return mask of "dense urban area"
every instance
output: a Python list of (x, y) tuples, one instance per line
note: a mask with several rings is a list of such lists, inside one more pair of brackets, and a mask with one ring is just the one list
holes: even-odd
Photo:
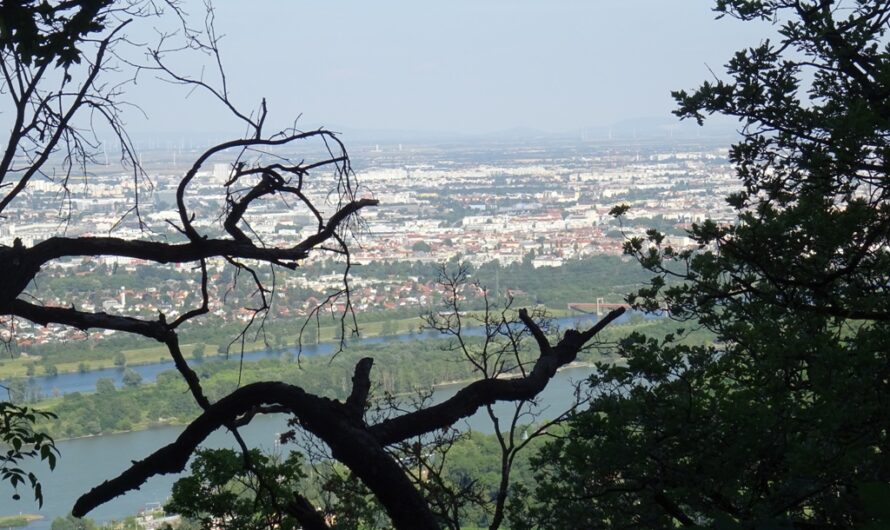
[[(352, 244), (351, 302), (357, 313), (425, 308), (434, 303), (435, 275), (418, 273), (449, 261), (466, 261), (475, 266), (525, 264), (533, 268), (556, 268), (596, 256), (620, 256), (625, 239), (654, 227), (669, 235), (667, 243), (679, 249), (692, 245), (683, 229), (703, 220), (730, 221), (733, 215), (724, 198), (739, 186), (719, 142), (661, 139), (632, 144), (543, 139), (540, 145), (532, 141), (463, 145), (360, 145), (351, 152), (361, 193), (380, 199), (380, 206), (364, 210)], [(166, 221), (178, 217), (174, 208), (175, 188), (185, 167), (177, 162), (196, 154), (183, 146), (149, 150), (142, 161), (151, 181), (103, 171), (101, 165), (87, 176), (70, 179), (66, 196), (57, 184), (49, 180), (32, 185), (13, 213), (19, 222), (0, 225), (0, 243), (10, 245), (18, 238), (26, 247), (53, 235), (114, 235), (127, 238), (177, 237)], [(42, 271), (31, 294), (52, 305), (75, 303), (84, 310), (144, 315), (180, 313), (199, 302), (198, 274), (179, 265), (145, 267), (136, 260), (111, 256), (97, 256), (54, 263)], [(342, 286), (342, 275), (329, 255), (321, 253), (295, 274), (282, 275), (276, 287), (272, 319), (304, 317)], [(268, 245), (297, 240), (314, 230), (317, 223), (308, 211), (297, 211), (284, 202), (269, 201), (249, 219), (250, 226)], [(245, 323), (251, 318), (249, 285), (235, 291), (222, 262), (209, 265), (212, 311), (219, 321)], [(200, 225), (211, 231), (231, 167), (217, 162), (201, 170), (188, 199)], [(84, 337), (79, 330), (17, 322), (15, 336), (20, 347)], [(323, 202), (335, 183), (323, 175), (305, 183)], [(497, 278), (488, 288), (522, 294), (528, 286), (503, 284)], [(619, 203), (632, 206), (620, 224), (608, 212)], [(140, 183), (139, 214), (134, 210), (134, 185)], [(396, 264), (431, 264), (423, 268), (400, 267)]]

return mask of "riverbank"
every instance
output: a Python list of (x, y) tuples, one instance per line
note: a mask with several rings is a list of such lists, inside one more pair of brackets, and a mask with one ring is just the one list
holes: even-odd
[(0, 516), (0, 529), (8, 529), (25, 527), (36, 521), (44, 519), (44, 516), (35, 514), (17, 514), (19, 515)]
[[(50, 376), (47, 369), (59, 375), (87, 373), (111, 369), (133, 368), (171, 361), (169, 352), (164, 345), (123, 348), (118, 351), (83, 359), (83, 349), (92, 347), (90, 340), (85, 338), (82, 343), (70, 343), (70, 353), (77, 351), (79, 359), (70, 361), (62, 359), (72, 356), (63, 351), (48, 357), (37, 354), (22, 353), (18, 358), (0, 360), (0, 381), (35, 376)], [(369, 320), (359, 323), (362, 339), (377, 339), (420, 332), (424, 322), (421, 317), (395, 318), (376, 318), (381, 315), (370, 315)], [(276, 335), (274, 344), (269, 344), (262, 340), (248, 341), (234, 345), (228, 355), (236, 356), (242, 353), (253, 353), (267, 350), (271, 347), (280, 349), (295, 348), (300, 336), (299, 330), (303, 322), (299, 322), (293, 326), (296, 332)], [(187, 333), (180, 348), (188, 359), (210, 358), (220, 354), (219, 347), (232, 337), (221, 332), (204, 341), (189, 341)], [(339, 322), (328, 325), (308, 327), (302, 338), (302, 343), (305, 348), (321, 344), (337, 344), (340, 330)], [(567, 309), (546, 308), (547, 313), (552, 318), (559, 319), (571, 316)], [(134, 341), (150, 342), (148, 339), (133, 338)], [(202, 353), (196, 356), (194, 352), (200, 349)], [(118, 354), (123, 358), (115, 359)]]
[[(118, 352), (123, 356), (124, 364), (116, 364), (114, 356), (95, 357), (84, 360), (53, 362), (55, 358), (64, 358), (66, 353), (56, 354), (51, 359), (40, 355), (24, 353), (19, 358), (0, 361), (0, 380), (41, 375), (46, 375), (46, 363), (51, 363), (57, 374), (85, 373), (108, 369), (143, 366), (171, 360), (166, 346), (161, 345), (122, 349)], [(379, 338), (419, 329), (423, 321), (418, 316), (409, 318), (373, 321), (361, 324), (361, 336), (367, 338)], [(220, 354), (217, 346), (232, 338), (228, 336), (216, 335), (213, 340), (198, 342), (186, 342), (181, 344), (180, 348), (188, 358), (193, 358), (196, 348), (203, 347), (204, 351), (200, 357), (210, 357)], [(336, 343), (340, 326), (336, 324), (321, 326), (304, 336), (305, 345), (324, 343)], [(262, 340), (243, 342), (243, 352), (248, 353), (267, 350), (271, 346)], [(278, 342), (292, 346), (296, 344), (299, 337), (299, 332), (278, 337)], [(83, 344), (71, 343), (71, 350), (90, 348), (89, 339), (84, 338)], [(239, 355), (242, 350), (242, 343), (238, 343), (236, 350), (234, 346), (229, 355)]]
[[(293, 350), (265, 351), (226, 361), (207, 357), (190, 363), (201, 379), (206, 394), (214, 401), (241, 386), (254, 382), (274, 380), (296, 385), (309, 392), (335, 399), (344, 399), (348, 394), (354, 365), (363, 357), (375, 358), (374, 378), (382, 391), (393, 395), (409, 393), (416, 388), (443, 388), (447, 385), (460, 385), (476, 379), (471, 365), (447, 345), (447, 339), (433, 332), (354, 340), (334, 357), (327, 355), (336, 351), (335, 345), (327, 344), (312, 347), (314, 353), (297, 362)], [(28, 381), (29, 386), (48, 385), (57, 397), (28, 403), (57, 414), (58, 420), (43, 423), (42, 428), (56, 439), (74, 439), (102, 434), (131, 432), (166, 426), (186, 424), (200, 413), (183, 380), (175, 371), (172, 362), (150, 366), (140, 373), (142, 384), (122, 384), (123, 370), (110, 370), (106, 373), (80, 374), (52, 378), (36, 377)], [(602, 331), (601, 344), (611, 344), (632, 332), (660, 335), (678, 324), (666, 319), (645, 319), (633, 316)], [(581, 362), (598, 361), (608, 350), (599, 349), (579, 358)], [(565, 319), (557, 322), (563, 327), (587, 326), (593, 321), (589, 317), (581, 322)], [(481, 329), (467, 328), (467, 337), (480, 337)], [(529, 362), (537, 355), (531, 349), (525, 354)]]

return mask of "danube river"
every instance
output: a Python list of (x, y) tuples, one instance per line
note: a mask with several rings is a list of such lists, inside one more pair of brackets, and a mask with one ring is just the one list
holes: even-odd
[[(53, 518), (68, 513), (77, 497), (104, 480), (112, 478), (128, 467), (131, 461), (141, 459), (177, 437), (183, 428), (171, 426), (136, 432), (64, 441), (57, 444), (62, 455), (54, 472), (38, 465), (33, 467), (43, 485), (45, 500), (43, 508), (39, 510), (27, 491), (23, 491), (23, 500), (13, 501), (8, 486), (2, 484), (6, 494), (0, 496), (0, 515), (12, 515), (20, 513), (37, 513), (45, 517), (27, 526), (27, 530), (48, 530)], [(151, 478), (140, 490), (131, 492), (96, 509), (88, 516), (102, 522), (133, 515), (150, 503), (161, 503), (166, 499), (177, 476), (169, 475)], [(574, 398), (575, 383), (583, 380), (590, 372), (590, 368), (575, 368), (561, 371), (540, 396), (541, 419), (551, 418), (568, 408)], [(272, 451), (288, 449), (276, 447), (277, 434), (287, 429), (285, 415), (258, 417), (241, 431), (249, 445)], [(79, 377), (64, 381), (62, 375), (55, 378), (41, 378), (38, 384), (44, 385), (53, 384), (53, 388), (64, 393), (95, 388), (95, 380), (104, 374), (90, 373), (70, 375)], [(485, 432), (492, 432), (488, 416), (480, 412), (460, 425), (464, 428)], [(203, 447), (234, 447), (234, 441), (226, 431), (218, 431), (207, 440)], [(454, 394), (461, 386), (437, 389), (434, 400), (443, 400)], [(143, 373), (151, 380), (166, 365), (143, 366)], [(497, 408), (499, 415), (507, 415), (510, 405), (506, 404)], [(327, 345), (321, 345), (314, 354), (323, 354)], [(268, 353), (248, 354), (253, 358), (272, 355)], [(415, 335), (410, 339), (417, 340), (419, 336)]]
[[(101, 378), (110, 378), (118, 388), (122, 385), (124, 367), (96, 370), (79, 373), (66, 373), (53, 376), (36, 376), (28, 378), (27, 384), (37, 388), (40, 394), (44, 396), (60, 395), (75, 392), (87, 393), (96, 391), (96, 381)], [(366, 344), (377, 344), (385, 342), (407, 342), (442, 337), (437, 331), (425, 331), (418, 333), (408, 333), (392, 336), (364, 338), (349, 341), (351, 345), (359, 347)], [(130, 366), (128, 367), (141, 375), (143, 383), (153, 383), (160, 373), (175, 369), (172, 361)], [(593, 315), (582, 317), (567, 317), (555, 319), (554, 323), (562, 328), (583, 328), (591, 326), (596, 319)], [(295, 352), (278, 350), (265, 350), (244, 353), (244, 361), (253, 361), (271, 358), (279, 358), (283, 355), (291, 355)], [(330, 343), (323, 343), (316, 345), (303, 346), (302, 355), (328, 355), (334, 351), (334, 345)], [(195, 365), (221, 359), (219, 355), (211, 355), (202, 360), (189, 359), (190, 364)], [(633, 312), (628, 312), (616, 319), (615, 324), (619, 324), (628, 320)], [(472, 335), (481, 333), (482, 328), (469, 328), (465, 333)], [(232, 353), (230, 358), (237, 359), (239, 354)], [(644, 318), (653, 318), (653, 315), (644, 315)], [(8, 384), (8, 381), (0, 381), (0, 384)]]

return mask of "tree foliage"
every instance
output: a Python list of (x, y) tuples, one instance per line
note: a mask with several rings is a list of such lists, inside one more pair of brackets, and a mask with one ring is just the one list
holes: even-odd
[[(176, 481), (170, 499), (165, 506), (165, 510), (199, 522), (202, 528), (249, 530), (296, 529), (301, 527), (295, 519), (287, 516), (281, 504), (289, 501), (291, 490), (298, 489), (303, 478), (302, 459), (300, 453), (291, 453), (283, 460), (277, 461), (254, 449), (243, 455), (228, 449), (210, 450), (197, 451), (191, 466), (192, 474)], [(260, 485), (264, 479), (269, 482)]]
[(23, 468), (22, 464), (25, 459), (36, 458), (47, 463), (50, 469), (54, 468), (59, 454), (52, 439), (46, 434), (34, 429), (34, 424), (41, 418), (53, 418), (53, 414), (6, 402), (0, 402), (0, 440), (5, 450), (0, 456), (0, 478), (12, 486), (15, 492), (12, 497), (17, 500), (20, 496), (18, 490), (21, 485), (32, 489), (36, 501), (42, 506), (43, 500), (42, 488), (35, 474)]
[(136, 371), (132, 369), (128, 368), (124, 370), (122, 379), (123, 385), (129, 387), (135, 387), (139, 386), (142, 382), (142, 376)]
[(780, 36), (737, 53), (727, 65), (728, 79), (707, 82), (694, 92), (675, 92), (679, 116), (700, 121), (713, 112), (736, 117), (741, 123), (742, 139), (731, 148), (730, 156), (741, 182), (741, 190), (726, 199), (737, 210), (737, 222), (725, 226), (709, 221), (693, 226), (689, 235), (699, 244), (696, 250), (679, 252), (665, 245), (658, 231), (628, 242), (625, 250), (655, 275), (649, 285), (628, 297), (636, 306), (652, 310), (667, 308), (673, 318), (697, 322), (718, 337), (711, 347), (680, 344), (675, 334), (657, 340), (633, 334), (620, 344), (626, 364), (600, 367), (592, 382), (603, 391), (590, 410), (574, 418), (572, 435), (554, 443), (539, 455), (540, 484), (518, 527), (671, 528), (678, 526), (848, 528), (879, 524), (878, 508), (890, 498), (890, 447), (886, 425), (890, 424), (890, 209), (887, 167), (890, 160), (890, 55), (886, 36), (890, 10), (889, 1), (763, 1), (719, 0), (717, 12), (742, 19), (773, 21)]
[(69, 514), (63, 517), (58, 517), (53, 520), (51, 524), (50, 530), (97, 530), (97, 525), (90, 519), (86, 519), (76, 518)]
[(104, 29), (107, 15), (107, 9), (114, 0), (94, 0), (77, 3), (65, 2), (54, 4), (45, 1), (31, 0), (20, 1), (4, 2), (0, 10), (0, 19), (3, 25), (3, 31), (0, 35), (0, 49), (20, 57), (23, 65), (41, 67), (52, 65), (66, 69), (82, 60), (81, 46), (84, 39)]

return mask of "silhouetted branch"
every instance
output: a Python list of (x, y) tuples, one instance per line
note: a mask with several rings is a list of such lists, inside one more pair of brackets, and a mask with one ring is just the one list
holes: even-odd
[(247, 385), (234, 391), (209, 407), (187, 427), (176, 440), (144, 459), (136, 462), (119, 476), (101, 484), (79, 498), (71, 512), (80, 518), (99, 505), (140, 486), (151, 476), (179, 472), (183, 470), (193, 452), (213, 431), (233, 421), (256, 406), (283, 405), (298, 418), (300, 425), (323, 440), (330, 446), (334, 457), (348, 467), (373, 491), (386, 509), (396, 528), (436, 529), (437, 525), (423, 499), (410, 483), (394, 460), (362, 425), (359, 420), (354, 419), (342, 403), (308, 394), (299, 387), (277, 382), (263, 382)]
[(515, 401), (532, 399), (543, 389), (559, 368), (573, 361), (584, 346), (597, 332), (624, 313), (624, 308), (619, 308), (612, 311), (583, 334), (569, 329), (561, 341), (551, 349), (552, 353), (539, 356), (528, 376), (511, 379), (483, 379), (470, 384), (442, 403), (408, 414), (387, 420), (370, 427), (370, 431), (382, 444), (386, 445), (449, 426), (462, 418), (471, 416), (482, 406), (499, 401)]
[(500, 400), (513, 401), (535, 398), (560, 367), (573, 361), (584, 346), (597, 332), (624, 312), (622, 307), (609, 313), (594, 326), (582, 333), (569, 333), (546, 353), (542, 353), (527, 376), (514, 379), (484, 379), (471, 384), (443, 403), (383, 421), (368, 428), (356, 413), (356, 407), (363, 407), (367, 396), (372, 359), (362, 359), (356, 367), (352, 392), (345, 403), (312, 395), (298, 387), (278, 382), (262, 382), (244, 386), (205, 408), (204, 412), (186, 428), (177, 440), (138, 462), (116, 478), (105, 482), (78, 499), (73, 513), (81, 517), (97, 506), (142, 484), (151, 476), (182, 471), (192, 453), (209, 434), (222, 426), (233, 425), (241, 418), (251, 417), (261, 410), (285, 410), (294, 415), (301, 426), (324, 441), (331, 448), (332, 456), (344, 464), (372, 490), (386, 509), (396, 528), (405, 529), (437, 527), (425, 502), (384, 447), (452, 425), (457, 421), (471, 415), (480, 407)]
[(363, 416), (371, 386), (370, 377), (370, 372), (373, 365), (373, 359), (369, 357), (364, 357), (356, 365), (352, 381), (353, 384), (352, 391), (346, 401), (346, 407), (357, 419)]

